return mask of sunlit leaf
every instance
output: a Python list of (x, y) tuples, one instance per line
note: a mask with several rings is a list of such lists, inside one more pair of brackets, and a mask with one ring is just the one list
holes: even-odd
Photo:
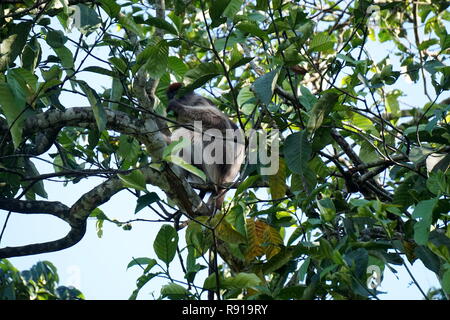
[(106, 129), (107, 119), (106, 113), (101, 102), (101, 100), (97, 93), (85, 82), (78, 79), (78, 83), (86, 95), (92, 108), (97, 125), (98, 129), (100, 132)]
[(286, 181), (286, 163), (285, 165), (284, 159), (280, 158), (278, 172), (277, 170), (277, 174), (269, 176), (269, 186), (272, 199), (278, 199), (284, 197), (286, 193), (286, 184), (285, 179)]
[(252, 89), (258, 99), (263, 103), (267, 105), (271, 102), (273, 93), (279, 74), (279, 70), (275, 70), (265, 74), (257, 79), (253, 84)]
[(118, 174), (118, 176), (122, 181), (126, 187), (129, 187), (138, 190), (146, 191), (146, 185), (145, 178), (143, 174), (140, 170), (134, 170), (130, 173), (125, 175), (126, 174)]
[(175, 256), (178, 243), (178, 234), (175, 229), (171, 226), (166, 224), (162, 226), (157, 235), (153, 244), (154, 250), (159, 259), (168, 264), (172, 261)]
[(32, 24), (31, 22), (21, 22), (21, 23), (10, 26), (9, 30), (9, 34), (4, 39), (3, 36), (0, 46), (0, 53), (1, 51), (0, 60), (0, 71), (5, 70), (16, 58), (21, 52), (26, 43), (27, 38), (31, 28)]

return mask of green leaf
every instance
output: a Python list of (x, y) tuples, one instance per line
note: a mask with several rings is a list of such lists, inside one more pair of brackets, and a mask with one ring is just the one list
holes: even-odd
[(359, 153), (359, 157), (360, 157), (362, 161), (367, 162), (371, 162), (376, 161), (380, 159), (378, 154), (375, 149), (369, 142), (365, 141), (362, 141), (360, 145), (361, 148)]
[(193, 282), (198, 272), (206, 268), (206, 266), (196, 263), (195, 249), (191, 246), (188, 246), (188, 255), (186, 261), (186, 271), (185, 278), (186, 278), (188, 282)]
[(278, 172), (274, 175), (270, 175), (269, 178), (269, 186), (272, 200), (273, 199), (278, 199), (284, 197), (286, 193), (286, 177), (287, 175), (286, 170), (286, 166), (285, 162), (283, 158), (280, 158)]
[[(29, 158), (25, 158), (25, 170), (26, 176), (30, 178), (37, 177), (41, 174), (39, 172), (37, 169), (34, 164)], [(38, 181), (34, 183), (31, 190), (38, 195), (46, 199), (48, 198), (48, 196), (45, 190), (43, 181), (42, 180), (38, 180)]]
[(221, 66), (215, 63), (203, 63), (186, 72), (185, 77), (190, 83), (188, 87), (185, 88), (186, 91), (191, 91), (202, 86), (210, 80), (221, 74), (222, 74), (222, 70)]
[[(368, 132), (375, 129), (375, 128), (372, 121), (366, 117), (357, 113), (353, 113), (352, 116), (351, 120), (351, 124), (364, 131)], [(357, 130), (349, 126), (345, 125), (344, 126), (345, 128), (352, 131), (357, 131)]]
[(223, 18), (222, 15), (224, 11), (229, 4), (231, 0), (214, 0), (212, 1), (211, 2), (209, 11), (212, 21), (210, 26), (214, 28), (217, 27), (222, 23), (226, 22), (226, 18)]
[(293, 251), (289, 249), (282, 248), (278, 254), (271, 258), (268, 262), (263, 265), (263, 273), (266, 274), (266, 275), (275, 271), (287, 264), (292, 258), (293, 254)]
[(96, 225), (96, 231), (98, 238), (102, 238), (103, 234), (103, 224), (105, 220), (111, 221), (104, 213), (100, 208), (95, 208), (90, 214), (90, 215), (88, 216), (97, 218)]
[(241, 57), (241, 58), (235, 61), (231, 61), (230, 66), (230, 71), (237, 68), (242, 66), (248, 63), (254, 59), (253, 57)]
[(172, 24), (167, 21), (160, 18), (153, 17), (149, 17), (144, 23), (158, 28), (166, 31), (171, 34), (176, 35), (178, 35), (178, 31), (176, 29)]
[(92, 210), (89, 216), (90, 217), (96, 218), (102, 220), (106, 220), (111, 221), (106, 215), (100, 208), (94, 208), (96, 209)]
[(260, 39), (264, 40), (268, 40), (268, 38), (267, 33), (260, 29), (258, 25), (256, 23), (250, 22), (244, 21), (246, 22), (242, 22), (237, 25), (237, 29), (245, 33), (248, 33)]
[(410, 78), (413, 82), (416, 82), (420, 79), (419, 72), (421, 68), (421, 65), (418, 63), (411, 63), (407, 65), (407, 73)]
[(240, 273), (239, 273), (233, 277), (231, 277), (223, 279), (221, 283), (221, 287), (229, 289), (242, 289), (254, 287), (259, 285), (262, 281), (256, 274), (252, 273), (246, 273), (242, 272)]
[(122, 73), (122, 74), (126, 74), (128, 69), (127, 63), (122, 59), (120, 58), (114, 57), (112, 57), (107, 60), (112, 63), (116, 69)]
[(168, 68), (174, 72), (178, 75), (182, 77), (185, 75), (185, 74), (189, 69), (183, 61), (183, 60), (179, 58), (174, 56), (170, 56), (169, 58), (168, 56)]
[(144, 208), (153, 203), (161, 200), (157, 194), (158, 193), (152, 192), (149, 193), (138, 198), (137, 203), (135, 210), (135, 214), (137, 213)]
[(11, 134), (15, 148), (16, 148), (21, 144), (22, 140), (22, 136), (23, 122), (26, 118), (25, 109), (25, 98), (20, 96), (16, 96), (8, 83), (4, 83), (0, 82), (0, 104), (2, 108), (8, 124)]
[(314, 105), (309, 113), (310, 117), (307, 125), (307, 129), (310, 133), (314, 133), (314, 131), (318, 129), (322, 124), (324, 120), (328, 115), (336, 104), (338, 100), (339, 94), (333, 91), (325, 91), (319, 99)]
[(307, 136), (307, 131), (300, 131), (292, 134), (287, 137), (284, 144), (284, 153), (287, 166), (291, 172), (295, 173), (301, 176), (305, 176), (307, 170), (310, 170), (307, 165), (312, 153), (312, 148)]
[(313, 300), (316, 296), (316, 290), (317, 290), (319, 286), (320, 278), (318, 274), (314, 274), (311, 278), (310, 276), (310, 282), (304, 291), (301, 299), (299, 300)]
[(328, 33), (329, 32), (322, 32), (317, 34), (313, 37), (313, 38), (310, 43), (309, 50), (311, 52), (325, 52), (333, 49), (334, 45), (334, 42), (332, 38)]
[(178, 234), (174, 228), (170, 225), (167, 224), (162, 226), (157, 235), (153, 244), (153, 248), (159, 259), (166, 263), (168, 265), (173, 259), (175, 255), (178, 242)]
[(244, 57), (231, 66), (230, 69), (231, 70), (235, 69), (247, 64), (248, 63), (254, 59), (254, 57)]
[(114, 77), (115, 75), (116, 74), (112, 71), (98, 66), (90, 66), (85, 68), (81, 71), (93, 72), (94, 73), (105, 75), (110, 77)]
[(232, 207), (228, 214), (227, 213), (225, 217), (227, 220), (235, 229), (238, 232), (242, 235), (246, 236), (245, 216), (243, 207), (241, 205), (237, 205), (237, 206)]
[(308, 111), (312, 109), (313, 105), (318, 101), (317, 97), (316, 97), (310, 92), (308, 88), (307, 88), (302, 85), (300, 88), (301, 96), (299, 96), (299, 100), (300, 102)]
[(321, 214), (321, 217), (327, 222), (332, 222), (336, 215), (336, 210), (335, 206), (333, 202), (330, 198), (327, 197), (316, 201), (318, 207)]
[(46, 37), (46, 41), (49, 46), (53, 48), (59, 48), (63, 47), (66, 42), (67, 42), (67, 38), (61, 30), (53, 30), (49, 31)]
[(143, 59), (146, 61), (145, 66), (146, 71), (148, 72), (151, 77), (156, 78), (160, 78), (165, 73), (167, 69), (168, 59), (168, 53), (169, 49), (167, 41), (161, 40), (155, 45), (151, 45), (144, 49), (144, 50), (137, 58), (138, 63)]
[(169, 157), (173, 155), (173, 156), (177, 156), (177, 154), (181, 149), (190, 147), (190, 143), (191, 141), (183, 137), (182, 136), (179, 140), (173, 141), (164, 149), (163, 154), (162, 156), (164, 160), (168, 160)]
[(216, 214), (212, 220), (211, 220), (210, 224), (215, 230), (218, 238), (226, 243), (237, 244), (245, 243), (246, 241), (245, 237), (234, 229), (233, 228), (230, 223), (229, 223), (224, 219), (222, 214)]
[(243, 4), (243, 0), (231, 0), (223, 12), (223, 16), (227, 17), (228, 18), (233, 19), (237, 13), (241, 8), (241, 7)]
[(352, 66), (356, 66), (358, 63), (358, 61), (354, 60), (354, 58), (350, 55), (337, 54), (336, 57), (341, 59), (345, 61), (346, 63), (346, 65)]
[(300, 268), (299, 267), (298, 273), (298, 277), (299, 281), (303, 282), (307, 273), (309, 266), (311, 262), (311, 258), (309, 256), (308, 259), (307, 257)]
[(445, 192), (446, 182), (445, 176), (444, 176), (443, 172), (439, 171), (437, 172), (430, 172), (429, 176), (426, 182), (426, 185), (429, 191), (438, 196), (443, 192)]
[(146, 185), (145, 178), (143, 174), (140, 170), (133, 170), (132, 172), (126, 175), (121, 174), (117, 174), (121, 181), (123, 182), (125, 187), (129, 187), (137, 190), (146, 191)]
[(425, 245), (428, 241), (429, 233), (432, 220), (432, 214), (434, 209), (438, 202), (437, 198), (425, 200), (419, 202), (416, 206), (413, 212), (412, 217), (418, 220), (414, 225), (414, 240), (420, 245)]
[(418, 245), (414, 250), (414, 254), (421, 260), (425, 267), (432, 271), (438, 275), (440, 271), (440, 266), (441, 264), (438, 256), (435, 255), (430, 249), (425, 246), (421, 245)]
[(446, 269), (448, 270), (443, 274), (441, 282), (442, 288), (447, 295), (449, 295), (450, 293), (450, 269)]
[(301, 44), (303, 44), (310, 38), (314, 31), (315, 25), (314, 21), (308, 20), (299, 27), (297, 29), (298, 40), (299, 40)]
[(147, 267), (146, 268), (148, 272), (151, 268), (157, 264), (157, 261), (154, 259), (143, 257), (139, 258), (133, 258), (133, 260), (127, 265), (127, 269), (136, 265), (138, 266), (142, 266), (147, 265)]
[(68, 75), (72, 75), (73, 74), (74, 62), (74, 58), (72, 53), (67, 47), (63, 46), (62, 47), (54, 48), (53, 49), (57, 55), (61, 62), (61, 65), (65, 68)]
[[(119, 139), (119, 146), (117, 150), (117, 155), (119, 155), (121, 162), (120, 169), (127, 170), (131, 167), (135, 167), (141, 150), (139, 142), (136, 139), (124, 134), (122, 134)], [(98, 141), (98, 133), (95, 134), (97, 135), (93, 137), (95, 139), (89, 144), (95, 146)]]
[(167, 285), (166, 285), (161, 288), (161, 296), (169, 298), (173, 300), (178, 300), (187, 298), (189, 295), (189, 291), (185, 288), (182, 286), (175, 283), (171, 283)]
[(25, 99), (27, 103), (34, 105), (36, 101), (36, 97), (35, 95), (37, 87), (37, 77), (33, 73), (26, 69), (22, 68), (15, 68), (8, 71), (7, 77), (7, 81), (14, 95), (15, 96), (21, 99)]
[(207, 178), (204, 172), (198, 168), (186, 162), (183, 158), (173, 155), (169, 155), (164, 158), (164, 160), (173, 163), (187, 171), (197, 176), (206, 182)]
[(24, 22), (17, 24), (11, 24), (9, 27), (8, 33), (3, 39), (3, 34), (2, 39), (0, 46), (0, 71), (3, 71), (14, 62), (17, 57), (22, 51), (26, 43), (30, 30), (31, 30), (32, 22)]
[(42, 50), (40, 45), (36, 38), (32, 38), (29, 43), (26, 44), (24, 48), (21, 56), (21, 60), (23, 68), (24, 68), (32, 72), (33, 72), (41, 60)]
[(438, 60), (428, 60), (424, 65), (424, 69), (427, 71), (432, 75), (433, 75), (438, 72), (444, 67), (445, 67), (445, 64), (444, 64)]
[(417, 180), (415, 176), (409, 175), (411, 176), (406, 177), (402, 183), (398, 186), (394, 192), (394, 196), (393, 203), (399, 205), (406, 207), (414, 203), (414, 196), (413, 198), (411, 192), (417, 188)]
[(236, 191), (236, 195), (238, 195), (244, 191), (252, 187), (252, 185), (262, 178), (258, 175), (248, 176), (242, 183), (240, 183)]
[(247, 86), (248, 87), (243, 87), (239, 92), (237, 99), (238, 104), (240, 109), (245, 115), (249, 115), (254, 111), (255, 107), (255, 101), (256, 101), (254, 93), (251, 91), (251, 87)]
[(311, 169), (310, 165), (308, 165), (308, 168), (304, 171), (303, 175), (297, 174), (292, 174), (291, 183), (291, 187), (292, 191), (297, 191), (295, 192), (303, 191), (307, 193), (307, 194), (311, 194), (317, 184), (317, 181), (316, 172)]
[[(137, 279), (137, 287), (129, 298), (129, 300), (136, 300), (138, 294), (142, 287), (146, 284), (152, 279), (160, 274), (161, 273), (150, 273), (148, 274), (144, 274)], [(101, 0), (103, 1), (105, 0)]]
[(399, 72), (395, 71), (393, 71), (393, 65), (386, 65), (382, 70), (380, 74), (379, 75), (382, 80), (387, 84), (390, 85), (394, 84), (398, 78), (400, 74)]
[(123, 94), (124, 88), (123, 84), (122, 83), (119, 78), (114, 77), (112, 80), (112, 86), (110, 94), (110, 101), (107, 106), (113, 110), (118, 110), (119, 104), (119, 103), (113, 101), (120, 101)]
[(389, 113), (393, 114), (394, 116), (398, 116), (400, 111), (400, 109), (399, 105), (398, 98), (402, 96), (404, 94), (399, 90), (397, 89), (390, 92), (386, 95), (386, 111)]
[(92, 108), (99, 132), (100, 132), (106, 129), (107, 119), (106, 113), (101, 102), (100, 98), (96, 92), (91, 88), (87, 85), (87, 83), (81, 80), (77, 80), (80, 87), (86, 95), (90, 104)]
[(99, 2), (100, 5), (111, 18), (117, 18), (121, 8), (116, 2), (116, 0), (103, 0)]
[(53, 79), (60, 79), (62, 75), (62, 71), (59, 65), (53, 65), (49, 70), (45, 71), (46, 70), (41, 70), (42, 77), (43, 77), (45, 81), (49, 81)]
[(144, 34), (142, 26), (138, 25), (133, 19), (134, 18), (124, 15), (120, 15), (118, 21), (124, 28), (130, 32), (134, 33), (137, 36), (142, 39), (144, 38)]
[(213, 240), (211, 231), (204, 228), (200, 223), (206, 224), (206, 219), (200, 219), (203, 217), (198, 217), (195, 219), (199, 222), (193, 221), (190, 222), (186, 231), (185, 237), (187, 245), (194, 247), (198, 256), (205, 254), (209, 250), (213, 243)]
[(345, 261), (355, 274), (356, 277), (360, 278), (366, 275), (367, 268), (369, 256), (368, 257), (368, 252), (366, 249), (362, 248), (358, 248), (358, 249), (346, 253), (344, 257)]
[(279, 69), (272, 71), (261, 76), (253, 83), (252, 89), (256, 96), (263, 104), (267, 105), (271, 102), (273, 93), (274, 91), (279, 74)]
[(96, 11), (92, 8), (81, 3), (76, 5), (78, 8), (78, 18), (80, 18), (75, 21), (75, 25), (80, 32), (85, 35), (94, 30), (102, 23), (102, 21)]

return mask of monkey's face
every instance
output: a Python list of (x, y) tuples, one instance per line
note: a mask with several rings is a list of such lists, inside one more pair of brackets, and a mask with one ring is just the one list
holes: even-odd
[(182, 83), (178, 82), (170, 84), (170, 85), (166, 91), (166, 94), (169, 100), (169, 101), (175, 98), (176, 95), (178, 91), (183, 85)]

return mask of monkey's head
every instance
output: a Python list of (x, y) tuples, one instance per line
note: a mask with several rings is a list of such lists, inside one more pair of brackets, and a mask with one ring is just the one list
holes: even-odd
[(166, 91), (167, 96), (169, 100), (174, 99), (178, 91), (183, 85), (183, 84), (179, 82), (175, 82), (175, 83), (170, 84), (167, 90)]

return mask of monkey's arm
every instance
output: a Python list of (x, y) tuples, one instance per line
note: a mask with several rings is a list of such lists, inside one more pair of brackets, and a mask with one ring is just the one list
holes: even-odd
[(229, 119), (219, 110), (212, 106), (207, 105), (203, 106), (188, 106), (184, 105), (174, 99), (169, 102), (168, 111), (174, 111), (178, 121), (184, 123), (189, 123), (191, 124), (195, 121), (201, 121), (203, 128), (208, 129), (213, 128), (221, 130), (229, 128)]

